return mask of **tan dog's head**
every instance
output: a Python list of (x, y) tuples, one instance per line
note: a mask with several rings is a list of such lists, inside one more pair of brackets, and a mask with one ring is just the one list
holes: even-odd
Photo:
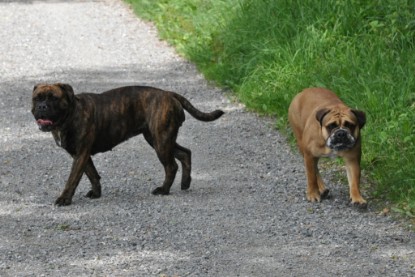
[(32, 112), (41, 131), (51, 131), (60, 127), (65, 121), (72, 110), (75, 96), (71, 85), (58, 83), (56, 84), (39, 84), (34, 87), (32, 97)]
[(365, 113), (361, 111), (351, 109), (347, 107), (335, 107), (329, 108), (324, 108), (316, 112), (316, 119), (319, 121), (322, 128), (322, 134), (326, 142), (326, 146), (335, 151), (342, 151), (350, 149), (354, 147), (360, 135), (360, 130), (365, 125), (366, 119)]

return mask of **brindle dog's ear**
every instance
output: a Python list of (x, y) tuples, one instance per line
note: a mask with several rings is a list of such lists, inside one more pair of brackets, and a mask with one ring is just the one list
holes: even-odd
[(45, 84), (38, 83), (40, 84), (36, 84), (33, 89), (33, 92), (40, 86)]
[(66, 94), (70, 102), (72, 103), (75, 97), (74, 92), (72, 86), (68, 85), (70, 84), (60, 83), (55, 84), (60, 87), (63, 91), (65, 91)]
[(326, 108), (322, 108), (324, 109), (319, 109), (321, 110), (317, 111), (316, 116), (316, 118), (319, 122), (322, 127), (322, 122), (325, 115), (327, 115), (330, 111), (330, 110)]
[(352, 112), (356, 117), (358, 121), (359, 128), (362, 129), (366, 122), (366, 116), (364, 112), (363, 111), (355, 110), (351, 109), (353, 110), (351, 110)]

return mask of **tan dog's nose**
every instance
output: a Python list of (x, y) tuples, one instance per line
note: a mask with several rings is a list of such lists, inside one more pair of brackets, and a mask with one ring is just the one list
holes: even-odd
[(346, 130), (338, 130), (335, 134), (335, 138), (340, 140), (346, 138), (348, 134)]

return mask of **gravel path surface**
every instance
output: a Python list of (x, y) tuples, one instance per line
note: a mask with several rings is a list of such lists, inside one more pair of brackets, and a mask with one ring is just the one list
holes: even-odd
[[(258, 117), (228, 99), (225, 92), (208, 84), (192, 65), (178, 56), (174, 50), (158, 39), (154, 27), (137, 19), (124, 3), (113, 1), (0, 1), (0, 8), (0, 227), (0, 276), (415, 276), (415, 236), (389, 217), (380, 215), (371, 207), (364, 213), (348, 206), (348, 189), (345, 183), (329, 182), (333, 198), (318, 204), (308, 203), (305, 199), (305, 179), (301, 158), (297, 152), (291, 151), (284, 138), (273, 127), (273, 121)], [(107, 153), (95, 156), (94, 161), (102, 177), (103, 197), (94, 201), (84, 197), (90, 186), (85, 177), (81, 182), (70, 207), (55, 207), (53, 203), (61, 191), (69, 173), (71, 158), (54, 144), (51, 134), (39, 132), (30, 112), (31, 94), (34, 83), (69, 82), (77, 92), (85, 91), (98, 92), (123, 85), (138, 84), (150, 85), (179, 92), (187, 97), (199, 108), (206, 111), (221, 108), (227, 113), (216, 122), (202, 123), (188, 115), (177, 141), (193, 150), (193, 182), (189, 192), (180, 191), (179, 174), (169, 196), (154, 196), (150, 193), (163, 179), (163, 170), (154, 152), (141, 137), (134, 138)]]

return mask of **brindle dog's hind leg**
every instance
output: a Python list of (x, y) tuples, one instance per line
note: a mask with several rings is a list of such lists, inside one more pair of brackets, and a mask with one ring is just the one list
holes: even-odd
[(191, 181), (191, 152), (188, 148), (183, 147), (176, 143), (174, 152), (174, 156), (181, 162), (182, 166), (182, 173), (181, 190), (185, 190), (189, 189)]
[(168, 195), (170, 191), (170, 189), (174, 181), (178, 168), (178, 166), (175, 160), (173, 153), (173, 149), (170, 148), (172, 147), (162, 147), (165, 148), (163, 151), (159, 151), (156, 149), (157, 154), (160, 161), (163, 164), (165, 172), (165, 179), (162, 186), (158, 187), (154, 190), (153, 190), (152, 194), (157, 195)]
[(164, 168), (165, 172), (165, 179), (162, 186), (158, 187), (152, 191), (152, 194), (157, 195), (168, 195), (171, 187), (175, 178), (178, 168), (174, 155), (175, 141), (176, 136), (170, 136), (164, 133), (161, 137), (167, 138), (165, 139), (160, 138), (154, 139), (148, 130), (143, 132), (144, 137), (149, 144), (153, 147), (156, 152), (158, 157)]

